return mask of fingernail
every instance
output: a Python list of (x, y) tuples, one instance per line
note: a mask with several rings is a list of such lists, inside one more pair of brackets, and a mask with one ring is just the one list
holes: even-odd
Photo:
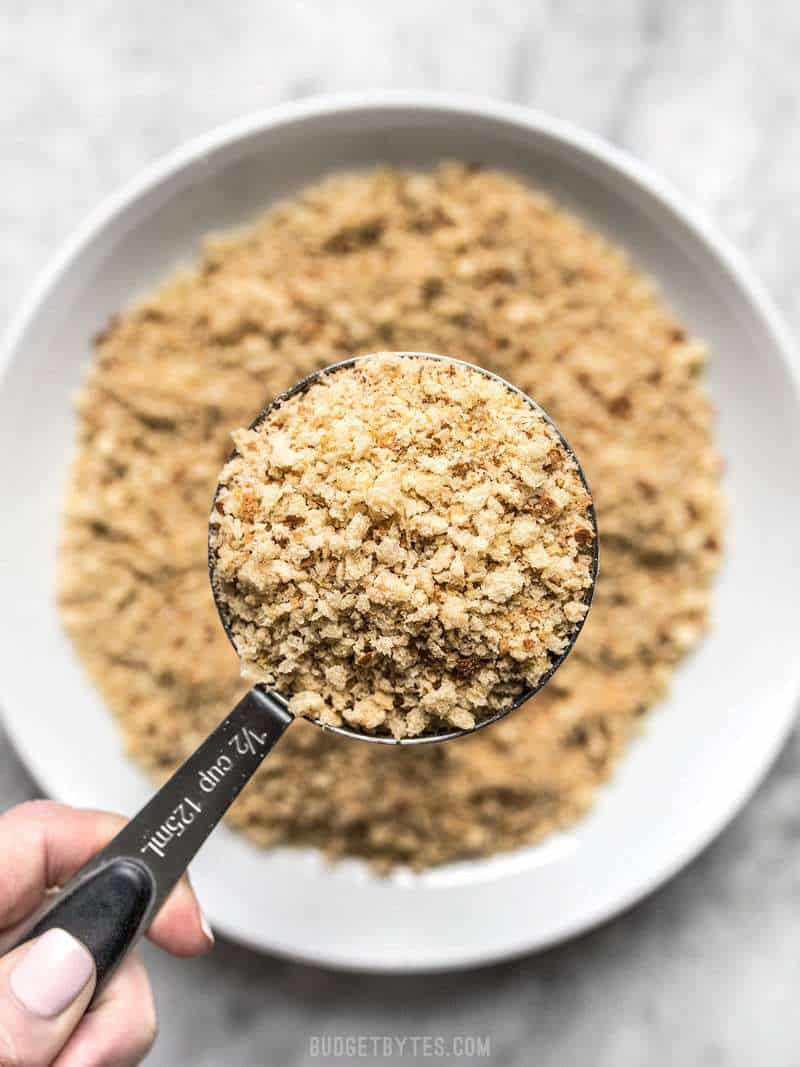
[(201, 909), (197, 909), (199, 910), (201, 928), (204, 934), (211, 945), (214, 945), (215, 941), (215, 937), (212, 929), (205, 915)]
[(12, 993), (24, 1008), (33, 1015), (45, 1018), (52, 1018), (61, 1014), (77, 997), (91, 978), (94, 968), (94, 961), (87, 949), (77, 940), (61, 929), (51, 929), (34, 942), (10, 974), (9, 983)]

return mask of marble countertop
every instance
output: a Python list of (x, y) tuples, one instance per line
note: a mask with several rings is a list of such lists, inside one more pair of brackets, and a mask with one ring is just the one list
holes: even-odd
[[(246, 0), (166, 5), (159, 0), (113, 5), (97, 0), (68, 5), (51, 0), (7, 0), (0, 44), (0, 326), (4, 324), (52, 251), (94, 204), (133, 173), (182, 141), (243, 112), (324, 91), (381, 87), (421, 87), (485, 94), (529, 104), (585, 126), (642, 158), (677, 184), (746, 252), (796, 332), (800, 319), (794, 288), (800, 276), (800, 198), (796, 195), (800, 157), (800, 6), (787, 0), (707, 0), (703, 3), (662, 0), (494, 0), (378, 0)], [(469, 973), (421, 978), (347, 976), (259, 956), (224, 941), (204, 961), (178, 962), (146, 949), (160, 1010), (161, 1035), (149, 1062), (155, 1065), (293, 1065), (350, 1060), (316, 1056), (312, 1038), (333, 1034), (489, 1035), (492, 1054), (438, 1062), (575, 1067), (786, 1064), (799, 1062), (800, 1015), (797, 1011), (800, 886), (800, 741), (794, 736), (753, 800), (715, 844), (671, 883), (625, 916), (565, 946), (520, 962)], [(0, 809), (36, 795), (36, 788), (0, 733)], [(390, 1062), (427, 1058), (420, 1043), (415, 1058), (409, 1045)]]

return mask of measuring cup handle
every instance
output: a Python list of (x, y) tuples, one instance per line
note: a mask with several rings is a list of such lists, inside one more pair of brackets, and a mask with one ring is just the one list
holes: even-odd
[(136, 941), (155, 894), (155, 886), (148, 870), (137, 861), (119, 858), (92, 872), (58, 897), (55, 902), (25, 935), (24, 941), (32, 940), (52, 929), (61, 928), (83, 943), (94, 959), (96, 972), (96, 991), (100, 990), (117, 965)]
[(23, 943), (53, 928), (62, 928), (83, 943), (94, 957), (97, 973), (95, 996), (149, 925), (194, 856), (293, 719), (282, 698), (258, 686), (253, 688), (120, 833), (55, 896), (51, 897), (16, 944)]

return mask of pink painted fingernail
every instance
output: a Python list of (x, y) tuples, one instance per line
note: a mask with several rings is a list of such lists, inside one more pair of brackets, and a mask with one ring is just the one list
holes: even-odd
[(95, 962), (87, 949), (77, 940), (61, 929), (51, 929), (34, 942), (10, 974), (9, 983), (12, 993), (24, 1008), (33, 1015), (45, 1018), (52, 1018), (62, 1013), (78, 996), (92, 976)]

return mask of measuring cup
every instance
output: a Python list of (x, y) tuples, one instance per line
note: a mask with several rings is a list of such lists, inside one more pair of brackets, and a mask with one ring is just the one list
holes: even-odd
[[(65, 930), (86, 945), (96, 965), (96, 996), (120, 962), (142, 936), (195, 855), (278, 740), (293, 721), (285, 697), (258, 684), (250, 690), (219, 725), (117, 836), (58, 892), (50, 897), (16, 944), (36, 938), (53, 927)], [(477, 722), (471, 730), (449, 730), (401, 739), (369, 735), (345, 727), (317, 726), (330, 732), (371, 744), (414, 745), (450, 740), (490, 725), (524, 703), (546, 684), (571, 650), (584, 621), (576, 624), (566, 649), (556, 657), (535, 686), (495, 714)], [(328, 375), (355, 364), (359, 360), (349, 359), (316, 372), (273, 400), (250, 426), (256, 429), (275, 410)], [(588, 485), (572, 449), (545, 412), (521, 391), (492, 373), (454, 359), (450, 361), (495, 379), (518, 395), (551, 424), (574, 461), (588, 494)], [(591, 581), (584, 600), (590, 605), (597, 573), (597, 534), (594, 510), (591, 506), (588, 513), (594, 529)], [(231, 640), (231, 623), (214, 594), (223, 627)], [(397, 353), (407, 358), (450, 359), (426, 353)], [(209, 567), (213, 590), (214, 553), (209, 548)]]

